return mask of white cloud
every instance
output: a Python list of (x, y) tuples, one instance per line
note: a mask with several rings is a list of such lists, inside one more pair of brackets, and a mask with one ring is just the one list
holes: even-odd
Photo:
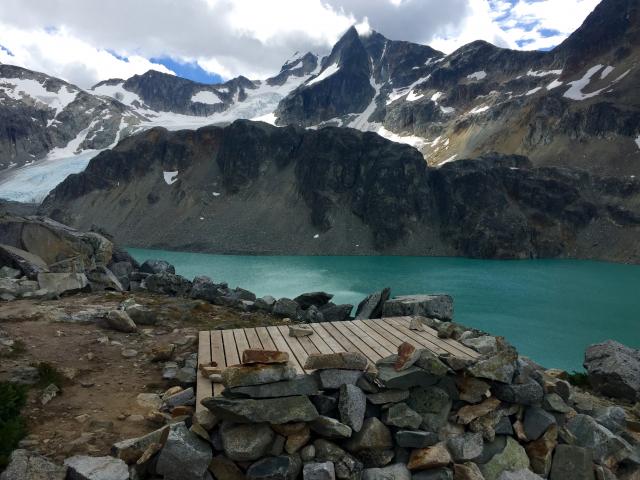
[[(2, 0), (0, 11), (0, 44), (13, 52), (13, 57), (0, 48), (0, 62), (17, 64), (64, 78), (85, 87), (105, 78), (130, 76), (153, 68), (164, 71), (168, 69), (146, 60), (155, 57), (170, 57), (179, 61), (195, 61), (204, 69), (227, 78), (241, 74), (251, 78), (263, 78), (274, 73), (294, 51), (326, 53), (350, 25), (357, 24), (360, 33), (374, 29), (388, 37), (428, 44), (447, 52), (473, 40), (483, 39), (501, 46), (516, 48), (518, 41), (527, 40), (526, 49), (545, 48), (558, 43), (580, 24), (599, 0), (518, 0), (513, 6), (506, 0), (137, 0)], [(549, 38), (540, 31), (542, 27), (560, 32)], [(128, 58), (125, 62), (109, 54), (108, 49)]]

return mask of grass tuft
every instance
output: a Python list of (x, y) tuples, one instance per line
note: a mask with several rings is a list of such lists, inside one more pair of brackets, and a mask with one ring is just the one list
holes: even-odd
[(588, 374), (585, 372), (574, 371), (568, 375), (568, 380), (571, 385), (582, 388), (590, 388), (590, 383), (588, 379)]
[(8, 464), (11, 452), (17, 447), (19, 442), (26, 434), (26, 427), (24, 419), (20, 416), (20, 412), (26, 403), (27, 395), (26, 387), (8, 382), (0, 382), (0, 471), (4, 470)]

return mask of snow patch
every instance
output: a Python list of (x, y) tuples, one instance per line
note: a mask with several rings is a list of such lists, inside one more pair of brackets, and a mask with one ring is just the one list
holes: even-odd
[(216, 94), (210, 91), (203, 90), (198, 92), (191, 97), (191, 102), (194, 102), (212, 105), (220, 104), (224, 104)]
[(315, 234), (313, 237), (314, 239), (318, 239), (320, 235), (319, 234)]
[(547, 91), (548, 90), (551, 90), (560, 86), (563, 85), (563, 82), (562, 82), (557, 79), (556, 79), (546, 86)]
[(396, 134), (386, 129), (381, 125), (376, 132), (381, 136), (391, 141), (398, 143), (406, 144), (418, 149), (424, 146), (426, 143), (424, 139), (420, 137), (413, 135), (407, 135), (405, 136)]
[(406, 101), (411, 102), (415, 101), (421, 98), (425, 95), (421, 94), (415, 94), (413, 90), (411, 90), (407, 96), (406, 99)]
[(605, 79), (615, 68), (616, 67), (608, 66), (604, 68), (601, 73), (600, 76), (601, 79)]
[(179, 171), (165, 171), (164, 170), (163, 175), (164, 180), (167, 185), (170, 185), (176, 182), (178, 178)]
[(580, 101), (597, 96), (599, 94), (608, 87), (603, 88), (590, 93), (583, 93), (582, 90), (587, 87), (591, 80), (591, 77), (596, 74), (599, 70), (603, 68), (603, 65), (599, 64), (588, 70), (582, 78), (568, 83), (572, 86), (562, 95), (565, 97), (574, 100)]
[(472, 80), (482, 80), (487, 77), (487, 73), (483, 70), (482, 71), (478, 71), (468, 75), (467, 76), (466, 78)]
[(124, 104), (131, 106), (136, 103), (142, 106), (144, 103), (138, 95), (134, 93), (124, 89), (123, 85), (124, 81), (114, 85), (101, 85), (93, 89), (93, 92), (98, 95), (107, 96), (114, 98)]
[(476, 107), (469, 112), (470, 114), (474, 114), (473, 115), (482, 113), (490, 109), (490, 107), (485, 105), (485, 106)]
[(449, 114), (454, 112), (455, 110), (455, 108), (451, 107), (440, 106), (441, 111), (445, 114)]
[(253, 121), (259, 121), (271, 124), (271, 125), (276, 126), (276, 122), (277, 118), (274, 112), (272, 112), (250, 119)]
[(445, 164), (453, 161), (457, 158), (458, 154), (455, 154), (450, 157), (446, 159), (439, 164), (439, 166), (441, 166)]
[(561, 75), (563, 71), (561, 68), (560, 70), (538, 71), (534, 71), (530, 70), (527, 72), (527, 76), (538, 77), (542, 77), (550, 75)]
[(320, 82), (328, 78), (339, 71), (340, 67), (337, 63), (335, 63), (325, 68), (318, 76), (317, 76), (306, 83), (306, 87)]
[(635, 142), (639, 149), (640, 149), (640, 134), (636, 137)]
[(536, 93), (542, 89), (542, 87), (537, 87), (528, 91), (525, 95), (527, 96), (532, 95)]
[(436, 102), (443, 94), (443, 92), (435, 92), (431, 97), (431, 101)]
[(222, 194), (218, 192), (212, 192), (212, 194), (214, 197), (218, 197)]

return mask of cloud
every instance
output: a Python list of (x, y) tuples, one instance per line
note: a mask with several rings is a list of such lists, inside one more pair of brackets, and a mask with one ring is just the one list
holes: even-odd
[(20, 65), (61, 77), (85, 87), (105, 78), (126, 77), (153, 68), (171, 73), (169, 68), (149, 59), (170, 59), (179, 64), (196, 65), (207, 71), (228, 78), (241, 74), (251, 78), (262, 78), (274, 74), (295, 51), (326, 53), (348, 27), (357, 23), (361, 32), (373, 28), (388, 37), (428, 44), (448, 52), (470, 41), (481, 39), (512, 48), (542, 48), (559, 42), (584, 19), (598, 0), (252, 0), (2, 0), (0, 14), (0, 61)]

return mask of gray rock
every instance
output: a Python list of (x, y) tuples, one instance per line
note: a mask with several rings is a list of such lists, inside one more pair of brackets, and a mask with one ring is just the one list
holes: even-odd
[(334, 296), (325, 292), (311, 292), (309, 293), (304, 293), (294, 298), (293, 301), (297, 303), (304, 311), (312, 306), (321, 307), (327, 304)]
[(40, 379), (38, 368), (30, 366), (26, 366), (22, 365), (14, 368), (10, 371), (9, 381), (13, 383), (24, 385), (32, 385), (37, 383)]
[(309, 336), (314, 334), (314, 330), (310, 326), (295, 324), (293, 325), (289, 325), (288, 330), (288, 335), (291, 337), (304, 337)]
[(319, 394), (317, 395), (310, 396), (310, 399), (318, 411), (320, 415), (326, 415), (333, 416), (333, 414), (337, 409), (337, 405), (338, 401), (337, 396), (333, 395)]
[(3, 266), (1, 267), (0, 268), (0, 278), (11, 279), (15, 279), (19, 278), (22, 274), (22, 273), (19, 269), (15, 269), (7, 266)]
[(514, 433), (513, 427), (508, 417), (502, 417), (498, 422), (494, 428), (496, 435), (513, 435)]
[(219, 429), (222, 443), (223, 450), (229, 459), (236, 461), (254, 461), (264, 456), (270, 449), (275, 438), (275, 434), (271, 428), (265, 424), (249, 425), (223, 423)]
[(378, 378), (388, 389), (407, 389), (418, 386), (427, 385), (433, 385), (437, 383), (439, 379), (438, 377), (431, 375), (421, 368), (413, 366), (399, 372), (394, 369), (392, 365), (378, 365)]
[(353, 453), (374, 449), (377, 450), (389, 449), (393, 447), (392, 437), (389, 428), (385, 425), (376, 417), (365, 418), (361, 429), (353, 434), (351, 438), (344, 443), (345, 448), (349, 451)]
[(116, 291), (122, 291), (124, 290), (121, 282), (111, 270), (103, 266), (99, 266), (92, 270), (85, 273), (91, 287), (91, 291), (103, 291), (107, 290)]
[(588, 373), (589, 380), (593, 388), (601, 394), (611, 397), (625, 399), (632, 402), (640, 401), (640, 351), (628, 347), (612, 340), (589, 346), (585, 353), (584, 366)]
[(336, 353), (323, 354), (321, 353), (315, 354), (310, 354), (307, 358), (304, 367), (306, 369), (318, 370), (329, 369), (356, 370), (363, 371), (367, 368), (368, 362), (367, 358), (362, 353), (356, 352), (340, 352)]
[(335, 470), (333, 462), (326, 461), (328, 462), (309, 463), (305, 464), (303, 470), (303, 480), (335, 480)]
[(492, 380), (504, 383), (510, 384), (516, 371), (517, 352), (512, 348), (505, 348), (494, 355), (487, 358), (481, 359), (468, 368), (468, 373), (476, 377)]
[(47, 264), (40, 256), (21, 249), (4, 244), (0, 244), (0, 264), (20, 270), (22, 273), (30, 279), (35, 280), (40, 272), (48, 272)]
[(525, 434), (528, 440), (532, 441), (538, 439), (552, 425), (556, 424), (556, 420), (554, 416), (543, 409), (538, 407), (530, 407), (525, 412), (523, 424)]
[(497, 352), (497, 342), (495, 337), (488, 335), (484, 335), (477, 337), (473, 338), (469, 338), (461, 340), (464, 345), (482, 354), (491, 354)]
[(360, 379), (363, 375), (363, 372), (358, 370), (330, 369), (324, 369), (316, 372), (322, 389), (325, 390), (338, 389), (343, 385), (349, 384), (353, 385), (357, 384)]
[(596, 422), (593, 418), (587, 415), (579, 414), (567, 422), (566, 428), (573, 437), (576, 446), (587, 448), (592, 451), (595, 462), (601, 464), (606, 464), (607, 460), (615, 459), (616, 463), (628, 457), (631, 453), (631, 448), (629, 444), (621, 438), (613, 434), (610, 430)]
[(191, 282), (182, 276), (169, 273), (157, 273), (149, 275), (144, 281), (144, 284), (149, 292), (173, 296), (179, 296), (183, 297), (188, 295), (192, 286)]
[(257, 299), (254, 303), (254, 307), (258, 310), (262, 311), (271, 312), (277, 300), (273, 297), (268, 295)]
[(570, 445), (558, 445), (555, 450), (549, 480), (595, 480), (593, 465), (593, 458), (592, 453), (589, 449)]
[(190, 366), (185, 366), (178, 369), (173, 380), (173, 383), (181, 386), (188, 387), (196, 383), (197, 377), (197, 373), (195, 368)]
[(285, 298), (280, 298), (274, 303), (272, 310), (272, 314), (276, 316), (283, 317), (287, 317), (293, 319), (297, 318), (297, 312), (299, 307), (297, 303), (291, 299)]
[(382, 420), (386, 425), (401, 428), (405, 428), (418, 429), (423, 421), (422, 415), (413, 410), (405, 403), (398, 403), (389, 407), (382, 415)]
[(212, 451), (210, 445), (199, 437), (188, 430), (184, 424), (179, 424), (170, 430), (166, 443), (158, 455), (156, 466), (156, 472), (161, 475), (166, 479), (184, 480), (202, 477), (212, 459)]
[(315, 446), (311, 444), (312, 445), (307, 445), (300, 450), (300, 455), (303, 462), (310, 462), (314, 460), (315, 456)]
[(247, 469), (246, 476), (248, 480), (292, 480), (296, 478), (296, 476), (290, 476), (291, 474), (292, 462), (289, 456), (282, 455), (280, 456), (269, 457), (261, 459), (254, 463)]
[(381, 468), (369, 468), (364, 470), (363, 473), (362, 480), (411, 480), (411, 473), (408, 469), (405, 464), (397, 463)]
[(597, 422), (608, 429), (614, 434), (619, 435), (626, 430), (627, 423), (625, 410), (618, 406), (610, 406), (596, 409), (592, 415)]
[(309, 422), (315, 420), (319, 416), (315, 407), (306, 396), (291, 396), (278, 398), (260, 399), (229, 399), (221, 397), (209, 397), (202, 400), (202, 404), (220, 418), (240, 423), (253, 423), (268, 422), (274, 424), (281, 424), (291, 422)]
[(169, 408), (173, 408), (179, 406), (191, 406), (195, 405), (195, 396), (194, 389), (191, 387), (168, 397), (164, 398), (164, 402)]
[(543, 407), (547, 410), (552, 412), (563, 413), (568, 413), (572, 410), (565, 402), (560, 395), (554, 393), (550, 393), (545, 395), (543, 401)]
[(439, 442), (439, 438), (437, 434), (432, 432), (420, 431), (399, 430), (395, 435), (395, 439), (398, 446), (405, 448), (425, 448), (434, 445)]
[(542, 477), (534, 473), (528, 469), (522, 469), (514, 471), (505, 471), (499, 476), (498, 480), (542, 480)]
[(127, 261), (121, 261), (110, 264), (109, 268), (114, 275), (122, 282), (122, 278), (128, 278), (133, 271), (133, 266), (131, 262)]
[(38, 284), (40, 289), (44, 289), (48, 291), (59, 295), (76, 292), (86, 289), (89, 285), (88, 279), (84, 273), (69, 273), (71, 272), (59, 273), (42, 272), (37, 275)]
[(396, 403), (404, 401), (409, 397), (409, 390), (390, 389), (377, 393), (368, 394), (367, 399), (370, 403), (376, 405), (380, 405), (392, 403)]
[(198, 276), (193, 279), (190, 295), (191, 298), (203, 300), (216, 304), (218, 299), (226, 294), (226, 289), (222, 288), (222, 286), (214, 283), (208, 276)]
[(338, 446), (333, 443), (323, 439), (318, 439), (313, 444), (316, 450), (315, 461), (330, 461), (334, 463), (336, 478), (343, 480), (353, 480), (361, 478), (363, 468), (363, 464), (353, 456)]
[(298, 375), (294, 379), (266, 384), (249, 386), (242, 386), (233, 388), (225, 389), (224, 394), (228, 396), (239, 396), (255, 398), (267, 398), (282, 397), (300, 395), (314, 395), (318, 393), (319, 389), (319, 382), (313, 375)]
[(231, 388), (267, 384), (275, 382), (293, 380), (297, 375), (296, 369), (292, 364), (288, 364), (248, 365), (236, 365), (227, 367), (222, 374), (222, 379), (226, 388)]
[(129, 480), (129, 470), (125, 462), (110, 456), (96, 457), (78, 455), (66, 459), (64, 463), (68, 468), (67, 479), (70, 480)]
[(407, 401), (407, 405), (420, 414), (423, 417), (422, 428), (428, 431), (438, 431), (438, 429), (446, 424), (452, 405), (452, 401), (447, 392), (440, 388), (436, 387), (416, 387), (411, 389), (409, 398)]
[(307, 323), (320, 323), (324, 321), (324, 317), (323, 315), (316, 306), (312, 305), (306, 310), (304, 312), (302, 316), (302, 320)]
[(171, 274), (175, 274), (175, 267), (169, 263), (163, 260), (148, 259), (141, 265), (139, 270), (144, 273), (153, 274), (167, 273)]
[(507, 437), (505, 447), (501, 452), (496, 454), (488, 461), (480, 466), (482, 473), (486, 480), (498, 480), (499, 476), (505, 471), (514, 471), (529, 468), (529, 459), (523, 447), (512, 437)]
[(544, 392), (542, 386), (531, 378), (526, 383), (518, 384), (495, 384), (492, 390), (495, 396), (502, 401), (512, 403), (531, 406), (532, 405), (540, 405), (544, 396)]
[(412, 480), (453, 480), (453, 473), (451, 469), (447, 468), (436, 468), (436, 469), (421, 471), (417, 472), (412, 475)]
[(136, 462), (150, 445), (156, 443), (163, 443), (163, 436), (169, 435), (169, 430), (179, 428), (180, 422), (170, 426), (166, 426), (142, 436), (123, 440), (113, 444), (111, 448), (111, 455), (122, 460), (128, 464), (132, 464)]
[(137, 331), (137, 326), (125, 311), (119, 310), (112, 310), (107, 313), (106, 317), (100, 320), (100, 325), (106, 328), (126, 333), (133, 333)]
[(426, 372), (431, 375), (438, 376), (444, 376), (450, 371), (448, 367), (433, 353), (427, 349), (421, 349), (419, 357), (415, 364), (418, 367), (422, 368)]
[(382, 309), (382, 317), (414, 316), (417, 315), (445, 320), (449, 320), (453, 319), (453, 298), (448, 295), (412, 295), (408, 296), (398, 296), (385, 302)]
[(256, 295), (252, 292), (248, 290), (244, 289), (240, 287), (236, 287), (233, 291), (233, 292), (238, 299), (245, 301), (253, 302), (257, 299)]
[(447, 448), (455, 462), (462, 462), (474, 460), (482, 454), (484, 445), (482, 433), (478, 432), (479, 433), (467, 433), (457, 436), (452, 437), (447, 440)]
[(361, 301), (356, 310), (355, 318), (358, 320), (363, 319), (380, 318), (382, 315), (382, 308), (384, 304), (390, 297), (390, 288), (384, 288), (383, 290), (370, 294), (362, 301)]
[(330, 302), (320, 308), (320, 312), (322, 315), (325, 322), (343, 321), (348, 319), (350, 315), (354, 305), (346, 304), (336, 305)]
[(19, 449), (13, 451), (10, 456), (9, 463), (4, 471), (0, 476), (0, 480), (65, 480), (67, 473), (67, 467), (56, 465), (44, 457), (26, 450)]
[(132, 305), (127, 307), (125, 311), (133, 321), (136, 325), (154, 325), (157, 323), (158, 319), (155, 312), (151, 309), (145, 306), (137, 304)]
[(341, 422), (350, 427), (353, 431), (357, 432), (361, 429), (364, 418), (366, 406), (366, 395), (357, 386), (346, 384), (340, 387), (338, 406)]
[(350, 438), (352, 434), (352, 428), (344, 424), (333, 418), (325, 416), (320, 416), (312, 421), (310, 425), (311, 430), (326, 438), (333, 439)]

